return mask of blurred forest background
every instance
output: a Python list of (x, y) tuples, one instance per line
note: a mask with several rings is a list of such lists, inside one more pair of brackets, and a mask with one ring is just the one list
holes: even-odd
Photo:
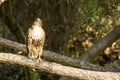
[[(40, 17), (43, 22), (43, 27), (46, 33), (46, 40), (45, 44), (44, 49), (60, 53), (60, 54), (68, 56), (75, 58), (77, 58), (90, 47), (98, 40), (104, 36), (113, 29), (116, 25), (120, 24), (120, 0), (6, 0), (5, 2), (1, 4), (0, 9), (0, 37), (6, 38), (20, 43), (25, 44), (25, 37), (21, 37), (21, 35), (26, 35), (26, 32), (28, 29), (32, 24), (35, 18)], [(25, 80), (25, 67), (24, 67), (17, 65), (13, 65), (0, 63), (0, 80)], [(120, 59), (119, 48), (120, 50), (120, 40), (119, 40), (115, 42), (104, 51), (94, 63), (98, 64), (102, 66), (109, 65)], [(49, 73), (43, 72), (39, 72), (38, 75), (38, 80), (58, 80), (62, 77), (61, 76), (55, 75)], [(3, 52), (11, 52), (16, 53), (17, 51), (3, 47), (0, 47), (0, 51)], [(17, 32), (19, 31), (17, 30), (18, 28), (21, 32)]]

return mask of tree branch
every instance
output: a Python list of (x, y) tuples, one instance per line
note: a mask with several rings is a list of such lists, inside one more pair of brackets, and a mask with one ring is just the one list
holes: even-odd
[(75, 78), (82, 79), (97, 80), (106, 80), (104, 79), (111, 80), (116, 80), (116, 79), (120, 80), (120, 73), (110, 72), (100, 72), (85, 70), (80, 69), (71, 67), (64, 66), (60, 64), (57, 64), (52, 62), (40, 61), (42, 62), (35, 61), (31, 59), (30, 59), (27, 57), (22, 56), (14, 54), (8, 53), (0, 53), (0, 62), (8, 63), (13, 64), (17, 64), (29, 67), (36, 69), (37, 69), (48, 72), (63, 76), (69, 76)]
[(80, 57), (81, 60), (84, 60), (88, 62), (92, 62), (97, 58), (99, 54), (105, 50), (105, 49), (111, 45), (112, 45), (112, 43), (116, 41), (116, 40), (120, 38), (120, 25), (117, 26), (109, 33), (98, 41), (95, 43), (97, 44), (95, 44), (90, 48), (82, 55)]
[[(120, 71), (120, 69), (114, 68), (110, 66), (108, 67), (104, 67), (100, 66), (87, 63), (88, 62), (80, 61), (79, 59), (75, 59), (62, 55), (61, 55), (58, 53), (53, 52), (46, 50), (44, 50), (44, 52), (42, 56), (48, 59), (52, 60), (56, 62), (59, 62), (63, 64), (63, 63), (67, 64), (71, 66), (77, 67), (90, 70), (99, 71), (118, 71), (116, 72)], [(0, 45), (4, 46), (17, 50), (22, 51), (26, 53), (26, 49), (25, 45), (12, 41), (6, 39), (0, 38)]]

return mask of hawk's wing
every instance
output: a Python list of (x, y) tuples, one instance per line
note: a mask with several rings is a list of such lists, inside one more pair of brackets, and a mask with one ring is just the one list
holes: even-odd
[(26, 40), (27, 53), (29, 53), (29, 52), (30, 48), (29, 50), (31, 43), (32, 45), (32, 31), (30, 27), (27, 33)]

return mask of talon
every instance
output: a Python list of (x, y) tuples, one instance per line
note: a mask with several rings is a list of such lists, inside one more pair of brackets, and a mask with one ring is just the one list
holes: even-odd
[(44, 61), (40, 58), (38, 58), (39, 61)]

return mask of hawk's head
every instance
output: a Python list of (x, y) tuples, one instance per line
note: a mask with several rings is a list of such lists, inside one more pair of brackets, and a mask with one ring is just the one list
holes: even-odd
[(33, 25), (39, 25), (37, 26), (42, 27), (42, 23), (41, 19), (37, 18), (34, 22)]

